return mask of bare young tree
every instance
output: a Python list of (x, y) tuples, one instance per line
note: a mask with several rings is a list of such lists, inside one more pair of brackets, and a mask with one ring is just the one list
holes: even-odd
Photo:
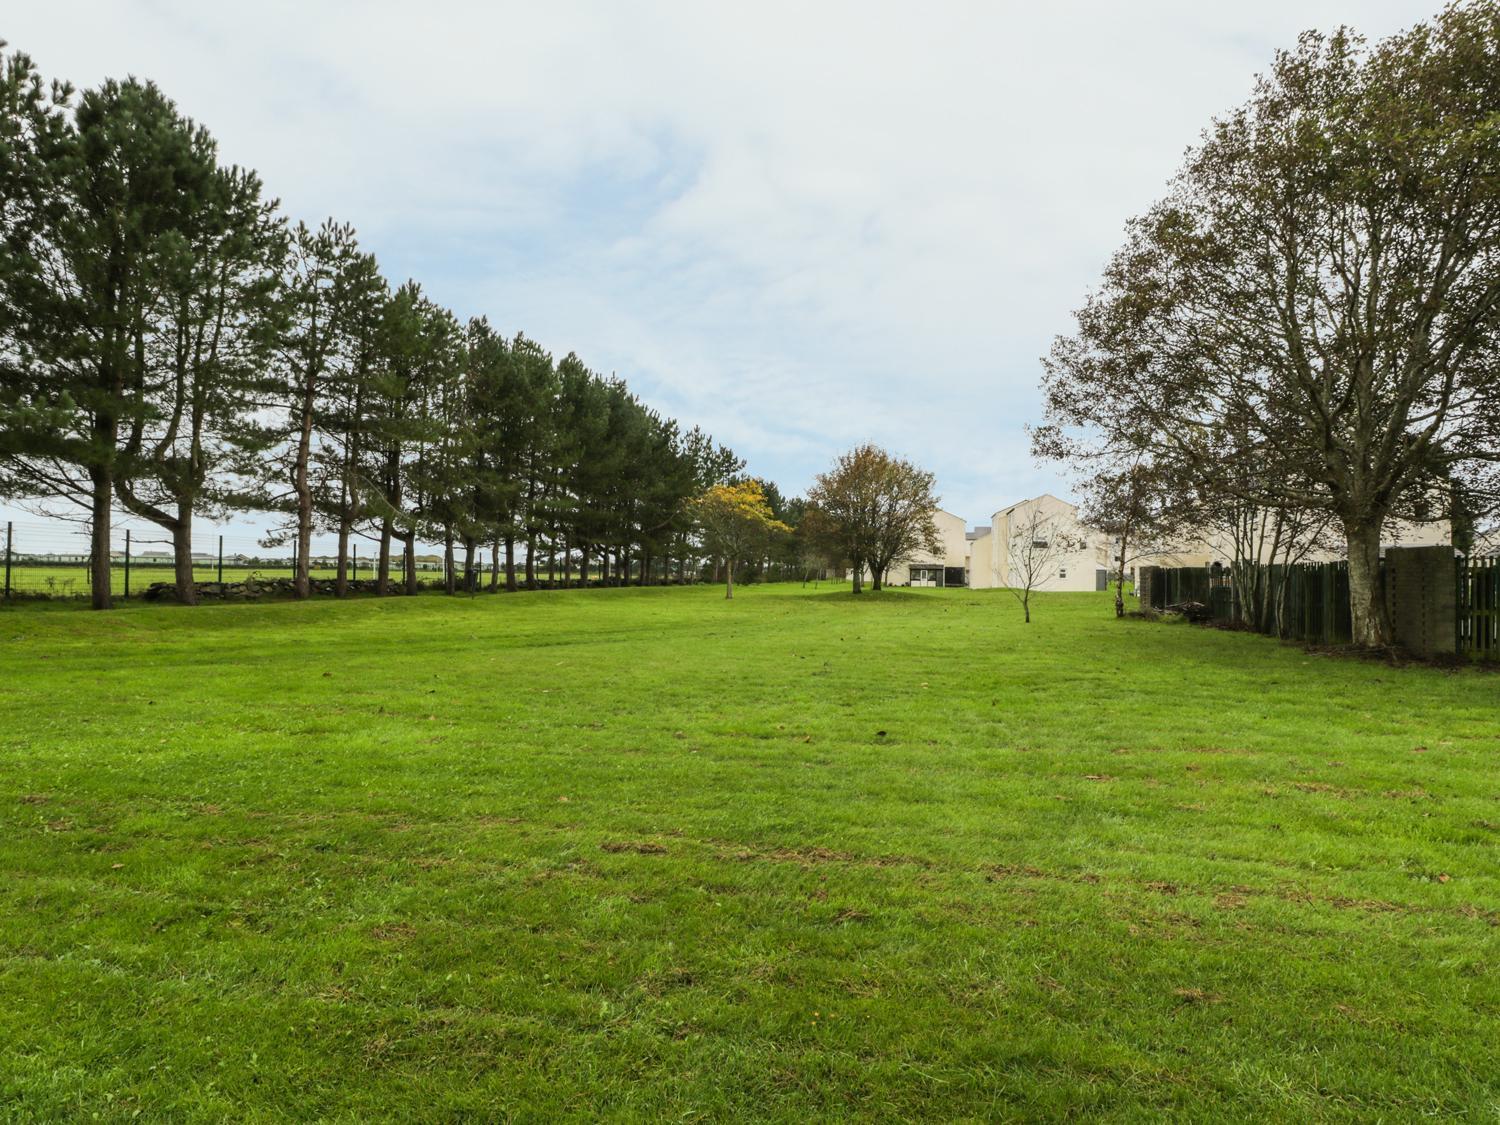
[(1059, 517), (1047, 513), (1039, 506), (1033, 506), (1024, 518), (1011, 524), (1007, 548), (1007, 587), (1022, 605), (1025, 623), (1031, 622), (1030, 601), (1032, 593), (1043, 585), (1066, 557), (1085, 546), (1085, 537)]

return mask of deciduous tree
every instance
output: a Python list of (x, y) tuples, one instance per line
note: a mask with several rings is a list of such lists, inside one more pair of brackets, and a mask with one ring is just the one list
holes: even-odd
[(760, 482), (751, 480), (713, 486), (698, 497), (693, 507), (694, 515), (702, 529), (706, 548), (725, 559), (726, 599), (732, 598), (735, 569), (739, 563), (760, 551), (777, 535), (790, 533), (790, 527), (773, 517)]
[(862, 570), (869, 568), (873, 590), (880, 590), (888, 567), (919, 550), (935, 551), (940, 548), (934, 516), (938, 505), (932, 474), (869, 443), (841, 455), (829, 472), (818, 475), (808, 497), (809, 509), (817, 509), (810, 529), (824, 545), (852, 564), (854, 593), (862, 593)]
[[(1110, 429), (1119, 411), (1130, 410), (1156, 457), (1176, 459), (1223, 491), (1269, 509), (1315, 509), (1337, 521), (1348, 548), (1354, 640), (1376, 646), (1391, 640), (1377, 569), (1383, 527), (1445, 495), (1445, 481), (1494, 482), (1487, 469), (1500, 459), (1500, 176), (1500, 5), (1490, 0), (1447, 6), (1435, 19), (1369, 48), (1351, 31), (1304, 35), (1295, 49), (1280, 53), (1246, 105), (1214, 123), (1163, 201), (1137, 222), (1079, 319), (1079, 332), (1059, 342), (1050, 360), (1048, 395), (1079, 424)], [(1220, 474), (1215, 432), (1227, 428), (1243, 437), (1263, 474), (1245, 482)]]

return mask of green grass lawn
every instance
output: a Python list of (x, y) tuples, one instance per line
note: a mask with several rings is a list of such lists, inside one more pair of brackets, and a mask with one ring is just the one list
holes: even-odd
[(865, 597), (788, 587), (640, 590), (124, 609), (108, 615), (46, 604), (0, 612), (0, 1116), (17, 1120), (165, 1118), (871, 1119), (1148, 1118), (1495, 1120), (1500, 1097), (1500, 676), (1328, 658), (1254, 636), (1112, 618), (1107, 595), (1042, 595), (1029, 628), (1006, 592), (890, 591)]

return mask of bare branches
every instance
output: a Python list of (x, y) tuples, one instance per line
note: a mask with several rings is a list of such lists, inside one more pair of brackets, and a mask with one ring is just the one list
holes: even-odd
[(1057, 513), (1046, 511), (1040, 503), (1033, 502), (1025, 509), (1022, 518), (1011, 523), (1008, 536), (1006, 584), (1023, 608), (1024, 622), (1031, 623), (1030, 599), (1033, 592), (1044, 584), (1069, 556), (1087, 546), (1087, 539), (1080, 528)]

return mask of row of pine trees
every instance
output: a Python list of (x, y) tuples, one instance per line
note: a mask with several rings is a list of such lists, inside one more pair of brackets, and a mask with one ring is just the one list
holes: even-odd
[(44, 80), (28, 57), (0, 45), (0, 496), (75, 505), (91, 522), (93, 604), (109, 607), (111, 515), (118, 508), (163, 528), (173, 538), (179, 599), (192, 602), (192, 520), (244, 510), (278, 513), (272, 540), (295, 543), (297, 592), (307, 596), (312, 535), (338, 537), (338, 591), (345, 592), (352, 537), (378, 540), (378, 590), (415, 589), (417, 541), (444, 544), (447, 587), (536, 585), (543, 564), (554, 581), (650, 581), (684, 573), (694, 549), (686, 499), (740, 472), (744, 463), (697, 428), (686, 431), (640, 402), (620, 380), (595, 373), (572, 353), (559, 361), (522, 334), (508, 339), (481, 316), (464, 323), (409, 282), (393, 289), (347, 224), (291, 224), (252, 171), (220, 164), (216, 142), (150, 82), (112, 80), (85, 92)]

